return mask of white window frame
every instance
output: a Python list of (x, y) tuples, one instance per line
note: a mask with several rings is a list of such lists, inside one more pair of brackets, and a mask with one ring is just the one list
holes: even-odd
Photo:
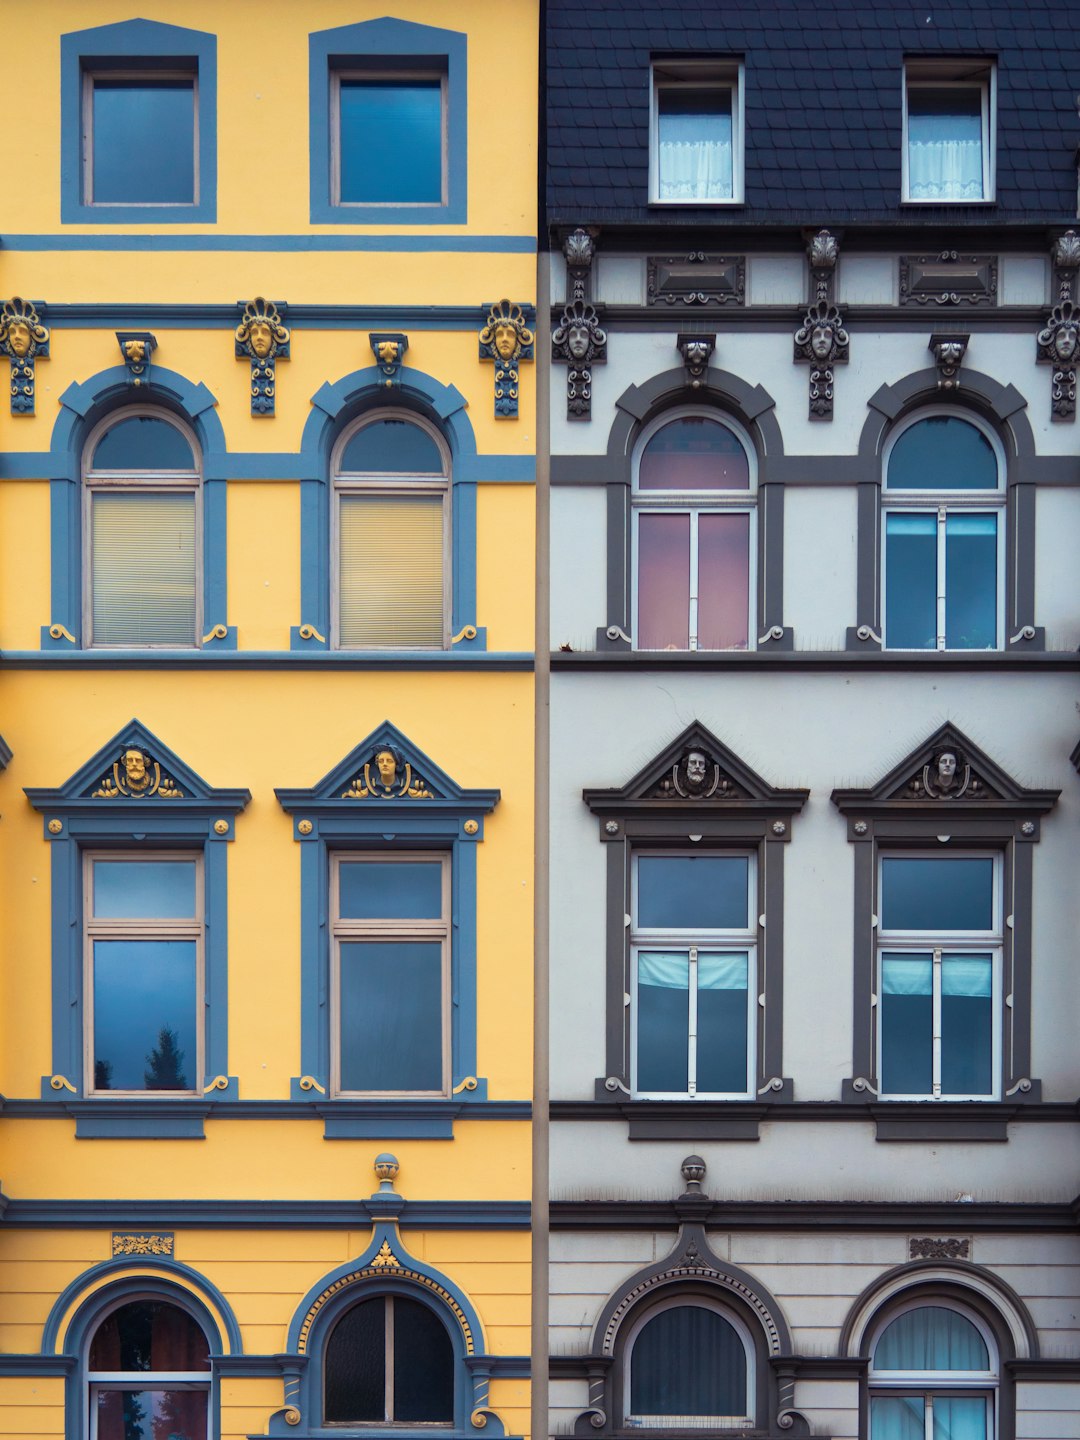
[[(876, 1390), (883, 1397), (896, 1392), (923, 1392), (925, 1440), (934, 1440), (932, 1399), (961, 1397), (967, 1392), (988, 1392), (990, 1400), (987, 1440), (992, 1440), (998, 1433), (1000, 1377), (1000, 1358), (996, 1341), (984, 1321), (973, 1311), (944, 1297), (922, 1296), (891, 1310), (886, 1319), (875, 1328), (871, 1345), (868, 1384), (871, 1400)], [(991, 1367), (988, 1371), (888, 1371), (874, 1368), (873, 1358), (882, 1335), (901, 1314), (925, 1308), (938, 1308), (951, 1310), (973, 1325), (986, 1345)]]
[[(684, 406), (663, 413), (644, 429), (635, 448), (632, 470), (631, 503), (631, 620), (634, 650), (644, 649), (639, 642), (638, 606), (639, 532), (641, 516), (653, 513), (686, 514), (690, 515), (690, 538), (689, 651), (698, 651), (698, 518), (704, 514), (745, 514), (749, 516), (748, 547), (747, 651), (756, 649), (757, 631), (756, 601), (758, 580), (757, 512), (758, 508), (758, 484), (756, 452), (746, 431), (730, 417), (700, 407)], [(669, 424), (687, 418), (710, 420), (729, 430), (741, 444), (747, 459), (749, 482), (746, 490), (641, 491), (639, 485), (640, 461), (650, 441)]]
[[(205, 886), (204, 857), (201, 850), (109, 850), (97, 848), (83, 851), (83, 929), (84, 975), (83, 983), (84, 1067), (86, 1095), (95, 1098), (162, 1098), (201, 1095), (201, 1078), (205, 1072), (206, 1029), (205, 916)], [(138, 940), (193, 940), (196, 946), (195, 1013), (196, 1054), (191, 1061), (195, 1084), (183, 1090), (146, 1090), (97, 1089), (94, 1084), (94, 941), (131, 941)], [(146, 864), (168, 860), (195, 864), (195, 914), (193, 918), (96, 917), (93, 908), (94, 862), (105, 861)]]
[[(81, 148), (83, 204), (106, 210), (125, 208), (168, 208), (180, 211), (197, 207), (200, 203), (200, 118), (198, 65), (191, 68), (120, 69), (104, 67), (88, 67), (83, 70), (81, 101)], [(131, 200), (100, 202), (94, 199), (93, 105), (95, 84), (99, 81), (123, 81), (148, 84), (189, 79), (193, 81), (193, 199), (189, 201), (147, 201)]]
[[(883, 1048), (882, 959), (893, 953), (931, 955), (933, 970), (932, 1021), (933, 1075), (932, 1092), (913, 1094), (886, 1092), (882, 1081), (881, 1098), (889, 1100), (948, 1101), (992, 1101), (1000, 1098), (1002, 1058), (1002, 1006), (1004, 931), (1011, 918), (1003, 915), (1004, 902), (1003, 883), (1004, 854), (999, 850), (960, 850), (938, 851), (882, 846), (875, 857), (876, 914), (873, 920), (877, 937), (873, 1004), (876, 1012), (875, 1025), (879, 1077), (883, 1074)], [(989, 859), (993, 860), (992, 904), (995, 927), (987, 931), (885, 930), (880, 921), (883, 893), (883, 861), (893, 859), (921, 859), (944, 863), (966, 859)], [(942, 956), (946, 952), (951, 955), (990, 954), (992, 958), (991, 1057), (992, 1090), (988, 1094), (941, 1093), (941, 999)]]
[[(360, 646), (345, 646), (341, 640), (341, 606), (340, 503), (342, 496), (369, 495), (381, 498), (410, 498), (432, 495), (441, 497), (443, 534), (442, 561), (442, 649), (449, 649), (452, 596), (452, 555), (451, 454), (445, 440), (436, 427), (412, 411), (388, 406), (365, 413), (345, 429), (334, 446), (331, 458), (332, 495), (330, 534), (331, 562), (331, 648), (349, 651), (427, 649), (431, 647), (408, 646), (396, 641)], [(374, 472), (342, 472), (339, 465), (349, 442), (362, 429), (385, 419), (415, 425), (435, 442), (443, 463), (443, 474), (396, 472), (385, 474)]]
[[(701, 1429), (716, 1425), (746, 1427), (755, 1426), (754, 1414), (757, 1382), (757, 1362), (756, 1351), (750, 1331), (738, 1315), (706, 1297), (685, 1293), (670, 1297), (649, 1307), (634, 1322), (627, 1335), (623, 1371), (623, 1418), (627, 1426), (666, 1430)], [(742, 1343), (746, 1365), (746, 1395), (751, 1407), (751, 1414), (739, 1416), (682, 1416), (635, 1414), (631, 1409), (633, 1350), (641, 1331), (662, 1311), (688, 1307), (700, 1308), (717, 1314), (731, 1325)]]
[[(344, 210), (357, 209), (414, 209), (418, 211), (429, 211), (447, 207), (449, 194), (449, 77), (445, 66), (432, 65), (394, 66), (390, 68), (374, 68), (361, 64), (347, 63), (331, 67), (329, 79), (330, 125), (330, 165), (331, 205)], [(407, 83), (417, 81), (428, 81), (440, 80), (440, 198), (433, 201), (404, 201), (392, 199), (383, 200), (345, 201), (341, 199), (341, 116), (340, 101), (342, 81)]]
[[(676, 850), (643, 848), (634, 849), (631, 858), (630, 976), (631, 1038), (630, 1073), (632, 1098), (656, 1100), (688, 1099), (705, 1100), (754, 1098), (755, 1077), (757, 1073), (757, 1014), (760, 1007), (758, 980), (757, 852), (751, 849)], [(747, 858), (747, 926), (744, 930), (648, 929), (638, 926), (638, 860), (655, 856), (693, 858), (705, 855), (728, 859)], [(688, 1060), (689, 1082), (686, 1092), (640, 1090), (638, 1086), (638, 953), (661, 950), (689, 954), (688, 1037)], [(745, 1090), (728, 1092), (698, 1091), (697, 1086), (697, 952), (712, 953), (747, 953), (747, 1084)]]
[[(448, 1096), (450, 1092), (452, 1039), (450, 1009), (451, 983), (451, 915), (452, 911), (451, 856), (445, 851), (341, 850), (330, 854), (330, 908), (331, 952), (330, 956), (331, 1094), (336, 1097)], [(440, 941), (442, 949), (441, 986), (442, 1044), (442, 1084), (438, 1090), (397, 1090), (357, 1091), (344, 1089), (341, 1084), (341, 1020), (340, 987), (342, 942), (393, 941)], [(394, 919), (342, 919), (340, 912), (340, 870), (342, 865), (352, 863), (408, 864), (413, 863), (439, 863), (442, 876), (442, 914), (438, 920)]]
[[(936, 651), (946, 651), (947, 572), (946, 567), (946, 523), (949, 516), (962, 513), (994, 514), (997, 518), (996, 601), (996, 644), (992, 651), (970, 653), (993, 653), (1005, 647), (1007, 490), (1006, 457), (1000, 439), (993, 430), (973, 415), (945, 406), (923, 408), (895, 429), (884, 448), (881, 486), (880, 557), (881, 624), (884, 649), (900, 649), (889, 642), (887, 595), (887, 522), (889, 514), (902, 513), (934, 514), (937, 522)], [(892, 452), (902, 434), (926, 420), (939, 417), (956, 419), (972, 426), (989, 442), (996, 460), (998, 483), (995, 489), (950, 490), (946, 488), (889, 490), (888, 481)]]
[[(653, 60), (650, 70), (649, 176), (649, 203), (666, 206), (709, 207), (744, 204), (745, 150), (745, 63), (739, 59)], [(716, 199), (661, 199), (659, 193), (659, 95), (661, 90), (678, 88), (709, 89), (730, 94), (732, 123), (732, 196)]]
[(213, 1433), (213, 1418), (211, 1411), (213, 1380), (211, 1368), (195, 1372), (147, 1371), (90, 1371), (89, 1366), (90, 1349), (98, 1330), (114, 1312), (132, 1303), (148, 1302), (169, 1305), (187, 1315), (207, 1339), (208, 1355), (213, 1353), (213, 1346), (199, 1322), (190, 1312), (171, 1298), (151, 1291), (125, 1295), (107, 1308), (98, 1316), (86, 1339), (83, 1372), (86, 1383), (87, 1422), (86, 1433), (90, 1440), (98, 1440), (98, 1413), (97, 1398), (99, 1393), (108, 1391), (175, 1390), (201, 1391), (205, 1393), (207, 1410), (206, 1433), (209, 1438)]
[[(193, 433), (168, 412), (152, 406), (132, 406), (112, 413), (93, 429), (83, 449), (82, 486), (83, 633), (88, 647), (115, 650), (200, 649), (204, 626), (203, 604), (204, 590), (204, 536), (202, 466), (201, 452)], [(117, 491), (151, 494), (164, 493), (192, 494), (194, 498), (194, 538), (195, 560), (194, 591), (194, 632), (188, 645), (173, 641), (162, 644), (140, 641), (116, 642), (95, 642), (93, 632), (94, 590), (93, 555), (93, 501), (96, 494)], [(157, 419), (174, 426), (190, 446), (197, 467), (193, 470), (99, 470), (92, 468), (92, 461), (99, 443), (107, 431), (129, 419), (140, 417)]]
[[(904, 204), (921, 205), (957, 204), (966, 206), (992, 204), (996, 197), (997, 68), (994, 60), (985, 57), (959, 58), (929, 57), (905, 60), (903, 69), (902, 102), (901, 198)], [(909, 94), (920, 89), (946, 90), (958, 93), (977, 90), (981, 94), (983, 196), (973, 199), (958, 197), (949, 199), (913, 197), (910, 192), (909, 163)]]

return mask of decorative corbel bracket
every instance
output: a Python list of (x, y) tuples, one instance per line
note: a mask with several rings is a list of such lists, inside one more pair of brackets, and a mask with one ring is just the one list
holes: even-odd
[(809, 365), (809, 418), (813, 421), (831, 421), (833, 413), (835, 365), (849, 363), (849, 338), (842, 316), (835, 302), (835, 275), (839, 249), (838, 239), (826, 228), (809, 238), (807, 248), (810, 300), (801, 325), (793, 336), (793, 358), (795, 363)]
[(150, 368), (152, 352), (157, 348), (156, 336), (149, 332), (115, 332), (121, 354), (132, 384), (136, 386), (150, 383)]
[(388, 388), (400, 386), (400, 372), (409, 343), (406, 335), (399, 332), (369, 332), (369, 342), (383, 379), (382, 383)]
[(290, 358), (291, 331), (283, 324), (282, 313), (287, 307), (258, 296), (243, 306), (241, 320), (234, 333), (236, 358), (248, 358), (251, 368), (251, 416), (273, 416), (275, 412), (276, 381), (275, 368), (277, 358)]
[(487, 321), (479, 334), (479, 358), (494, 363), (494, 413), (496, 419), (518, 419), (520, 363), (534, 361), (534, 334), (527, 326), (523, 307), (505, 298), (488, 307)]
[(597, 308), (579, 297), (565, 306), (551, 338), (553, 363), (567, 364), (567, 419), (588, 421), (591, 417), (592, 366), (606, 362), (607, 333), (601, 326)]
[(1077, 308), (1076, 278), (1080, 260), (1080, 240), (1075, 231), (1070, 230), (1056, 239), (1051, 249), (1057, 300), (1044, 326), (1037, 335), (1037, 363), (1053, 366), (1051, 386), (1051, 419), (1057, 421), (1073, 421), (1076, 409), (1076, 365), (1080, 355), (1080, 312)]
[(716, 346), (716, 334), (679, 333), (676, 343), (687, 372), (687, 382), (692, 389), (702, 388), (705, 375)]
[(570, 301), (588, 301), (591, 297), (591, 272), (595, 255), (598, 230), (578, 227), (565, 237), (563, 244), (563, 253), (566, 261)]
[(35, 362), (37, 358), (49, 358), (50, 330), (41, 323), (38, 306), (44, 312), (44, 302), (33, 303), (15, 295), (10, 301), (4, 303), (0, 315), (0, 353), (10, 359), (11, 389), (10, 407), (12, 415), (33, 415), (35, 407)]
[(939, 375), (938, 388), (947, 391), (958, 389), (960, 385), (959, 372), (970, 338), (970, 334), (946, 333), (933, 333), (927, 346), (933, 354)]

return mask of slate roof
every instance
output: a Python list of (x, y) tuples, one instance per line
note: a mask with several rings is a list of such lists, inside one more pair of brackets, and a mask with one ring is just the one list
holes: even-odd
[[(988, 225), (1075, 222), (1077, 202), (1076, 148), (1080, 138), (1076, 96), (1080, 89), (1080, 27), (1070, 22), (1068, 7), (1045, 0), (819, 0), (547, 0), (546, 50), (547, 216), (550, 225), (582, 222), (747, 225), (829, 223)], [(746, 204), (732, 208), (648, 207), (649, 66), (653, 56), (745, 57)], [(950, 55), (997, 58), (997, 204), (989, 206), (900, 207), (902, 66), (905, 56)]]

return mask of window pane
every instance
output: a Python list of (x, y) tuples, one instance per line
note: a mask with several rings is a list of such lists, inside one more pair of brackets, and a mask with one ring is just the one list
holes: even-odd
[(380, 1297), (361, 1302), (346, 1311), (336, 1323), (327, 1342), (324, 1375), (325, 1384), (324, 1419), (331, 1423), (367, 1421), (381, 1422), (388, 1418), (385, 1413), (385, 1299)]
[(93, 943), (94, 965), (94, 1088), (120, 1090), (191, 1090), (198, 1086), (196, 1024), (196, 945), (194, 941), (136, 940), (98, 940)]
[(937, 519), (933, 514), (894, 514), (886, 517), (885, 594), (885, 637), (888, 648), (913, 649), (935, 649), (937, 642)]
[(98, 1388), (96, 1392), (97, 1440), (207, 1440), (208, 1391), (204, 1390), (119, 1390)]
[(93, 911), (96, 918), (191, 918), (195, 916), (196, 866), (195, 861), (98, 861), (93, 861)]
[(342, 203), (397, 203), (438, 204), (442, 202), (442, 86), (439, 78), (407, 80), (342, 80), (340, 86), (340, 199)]
[(443, 912), (443, 867), (439, 861), (409, 863), (342, 861), (339, 867), (339, 904), (341, 917), (351, 919), (439, 919)]
[(641, 1416), (745, 1417), (747, 1413), (747, 1362), (743, 1343), (733, 1326), (721, 1315), (700, 1306), (686, 1305), (663, 1310), (645, 1324), (635, 1340), (631, 1357), (631, 1414)]
[(122, 1305), (107, 1316), (98, 1327), (91, 1342), (88, 1368), (93, 1372), (111, 1371), (156, 1372), (192, 1372), (210, 1369), (208, 1342), (201, 1328), (190, 1315), (176, 1306), (161, 1301), (139, 1300)]
[(92, 495), (91, 540), (93, 642), (98, 645), (178, 645), (188, 647), (194, 645), (196, 604), (195, 498), (192, 493), (100, 492)]
[(440, 649), (444, 643), (444, 504), (442, 496), (341, 496), (339, 502), (340, 554), (339, 582), (340, 644), (344, 647), (394, 646)]
[(168, 470), (193, 471), (196, 467), (190, 443), (178, 428), (164, 419), (146, 415), (129, 416), (107, 430), (95, 447), (92, 463), (92, 469), (105, 471), (124, 470), (142, 471), (151, 470)]
[(454, 1416), (454, 1373), (452, 1344), (446, 1328), (430, 1307), (400, 1296), (393, 1299), (394, 1317), (394, 1420), (399, 1421), (452, 1423)]
[(744, 1094), (748, 1089), (748, 1027), (749, 1023), (748, 958), (747, 953), (725, 954), (702, 954), (698, 958), (697, 1089), (699, 1093), (729, 1093)]
[(957, 1311), (941, 1306), (923, 1306), (903, 1313), (888, 1325), (878, 1341), (874, 1351), (873, 1368), (879, 1371), (945, 1371), (986, 1372), (991, 1368), (986, 1345), (977, 1328)]
[(993, 1044), (992, 956), (988, 955), (946, 955), (942, 957), (941, 1046), (941, 1086), (943, 1094), (966, 1095), (991, 1094), (993, 1090), (992, 1058)]
[(343, 942), (340, 948), (340, 1084), (345, 1091), (440, 1091), (443, 1087), (443, 948), (440, 942), (403, 941)]
[(642, 490), (698, 491), (703, 490), (748, 490), (750, 482), (749, 463), (743, 446), (732, 430), (712, 419), (701, 415), (682, 417), (665, 425), (648, 442), (640, 458), (638, 474), (638, 487)]
[(984, 198), (982, 144), (982, 95), (976, 88), (956, 91), (913, 89), (908, 91), (908, 154), (910, 198), (930, 200), (978, 200)]
[(638, 540), (638, 597), (637, 644), (639, 649), (684, 650), (689, 648), (690, 522), (689, 514), (643, 514), (639, 517)]
[(925, 1440), (924, 1401), (923, 1396), (873, 1396), (870, 1401), (871, 1419), (871, 1440)]
[(997, 516), (992, 514), (957, 514), (946, 517), (946, 647), (952, 649), (993, 649), (998, 644), (997, 627)]
[(637, 955), (637, 1089), (642, 1092), (687, 1094), (689, 1086), (689, 956), (685, 953), (642, 952)]
[(699, 517), (698, 528), (699, 554), (697, 643), (699, 649), (746, 649), (748, 644), (749, 564), (750, 517), (746, 514), (704, 514)]
[(988, 1400), (981, 1396), (933, 1396), (933, 1440), (986, 1440), (989, 1434), (988, 1421)]
[(657, 98), (658, 119), (659, 199), (713, 201), (733, 198), (732, 145), (732, 96), (730, 90), (681, 88), (659, 90)]
[(916, 858), (886, 857), (882, 861), (881, 927), (891, 931), (993, 931), (995, 927), (993, 892), (994, 859), (988, 856), (964, 858)]
[(351, 473), (443, 475), (445, 466), (439, 448), (430, 434), (416, 424), (400, 419), (382, 419), (363, 426), (348, 441), (341, 457), (340, 471)]
[(995, 453), (985, 435), (969, 422), (954, 416), (931, 416), (911, 426), (901, 434), (890, 454), (886, 486), (891, 490), (968, 490), (977, 489), (994, 490), (1000, 487)]
[(881, 1080), (883, 1093), (898, 1095), (928, 1095), (933, 1093), (933, 998), (932, 958), (928, 955), (890, 954), (881, 959), (881, 994), (879, 1000), (881, 1012)]
[(637, 856), (637, 926), (642, 929), (689, 929), (697, 931), (724, 929), (746, 929), (748, 925), (748, 892), (749, 856), (700, 855)]
[(174, 79), (93, 79), (93, 203), (195, 204), (195, 117), (194, 76)]

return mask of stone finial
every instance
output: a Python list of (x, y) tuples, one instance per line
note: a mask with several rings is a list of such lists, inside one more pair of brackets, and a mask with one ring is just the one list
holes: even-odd
[(399, 1163), (396, 1156), (388, 1152), (382, 1152), (376, 1156), (373, 1167), (376, 1175), (380, 1182), (379, 1190), (383, 1193), (394, 1193), (394, 1181), (397, 1177), (399, 1172)]
[(697, 1155), (690, 1155), (684, 1159), (681, 1165), (681, 1173), (686, 1184), (686, 1194), (702, 1194), (702, 1181), (706, 1172), (706, 1163), (703, 1158)]

